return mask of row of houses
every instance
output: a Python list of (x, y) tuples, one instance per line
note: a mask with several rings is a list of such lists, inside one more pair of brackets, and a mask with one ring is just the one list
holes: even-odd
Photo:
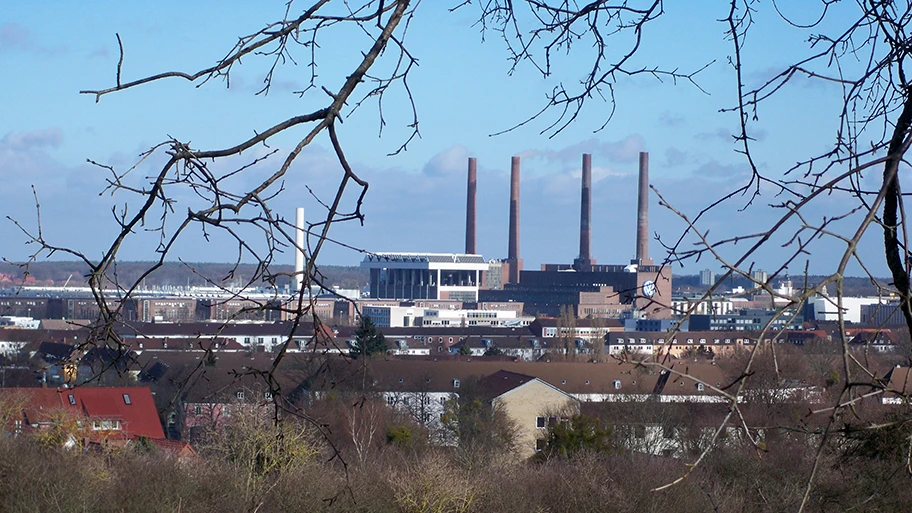
[[(271, 355), (236, 352), (213, 353), (153, 351), (138, 355), (127, 365), (125, 374), (144, 387), (93, 387), (89, 386), (0, 390), (0, 400), (21, 404), (21, 413), (8, 429), (15, 433), (47, 431), (64, 413), (81, 418), (86, 429), (69, 434), (65, 443), (128, 445), (144, 437), (169, 450), (187, 451), (182, 445), (169, 446), (164, 439), (191, 441), (210, 429), (220, 429), (238, 410), (266, 411), (277, 402), (284, 408), (308, 408), (315, 400), (348, 395), (376, 397), (389, 406), (405, 412), (432, 432), (443, 432), (442, 419), (455, 400), (465, 394), (473, 394), (492, 407), (502, 409), (517, 428), (518, 452), (527, 457), (537, 450), (552, 417), (582, 411), (599, 404), (632, 405), (685, 405), (726, 410), (732, 399), (726, 393), (733, 379), (711, 362), (671, 362), (665, 365), (612, 362), (529, 362), (468, 357), (355, 359), (333, 356), (314, 357), (298, 353), (289, 355), (277, 365)], [(618, 423), (637, 428), (628, 444), (649, 446), (651, 451), (669, 452), (671, 439), (659, 420), (622, 421)], [(894, 369), (880, 380), (879, 398), (885, 404), (904, 404), (908, 401), (909, 369)], [(809, 404), (823, 399), (809, 387), (789, 384), (773, 391), (777, 401)], [(771, 397), (768, 390), (748, 390), (738, 402), (763, 401)], [(159, 418), (151, 390), (165, 401)]]
[[(454, 326), (379, 328), (386, 338), (391, 353), (404, 356), (437, 356), (460, 352), (480, 356), (493, 351), (522, 360), (536, 360), (550, 353), (597, 354), (619, 355), (623, 353), (678, 358), (697, 356), (712, 357), (726, 355), (761, 341), (798, 346), (817, 346), (842, 342), (840, 330), (831, 331), (820, 325), (815, 329), (768, 331), (688, 331), (674, 332), (625, 331), (622, 323), (615, 321), (581, 319), (569, 324), (555, 318), (538, 318), (526, 327)], [(290, 352), (323, 353), (347, 353), (356, 338), (356, 328), (347, 326), (331, 327), (320, 323), (260, 322), (123, 323), (114, 327), (117, 346), (138, 354), (144, 351), (240, 351), (273, 353), (280, 349)], [(44, 323), (45, 329), (21, 329), (0, 327), (0, 355), (12, 358), (23, 351), (34, 357), (38, 344), (45, 342), (77, 347), (104, 345), (115, 340), (106, 332), (107, 340), (98, 340), (100, 334), (88, 326), (75, 323)], [(885, 329), (848, 327), (844, 331), (848, 343), (887, 353), (908, 342), (904, 331)]]

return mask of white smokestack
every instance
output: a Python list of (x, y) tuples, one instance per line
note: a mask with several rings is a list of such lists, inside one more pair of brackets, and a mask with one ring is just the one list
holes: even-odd
[(295, 233), (295, 258), (294, 293), (300, 292), (303, 284), (305, 235), (304, 216), (304, 208), (299, 206), (296, 210)]

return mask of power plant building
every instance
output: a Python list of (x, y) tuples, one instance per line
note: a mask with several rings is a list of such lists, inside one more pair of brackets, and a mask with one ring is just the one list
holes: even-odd
[(648, 153), (642, 152), (639, 157), (636, 257), (627, 265), (598, 265), (591, 253), (592, 214), (592, 160), (589, 154), (583, 154), (580, 221), (580, 253), (572, 264), (545, 264), (538, 270), (523, 270), (523, 260), (520, 255), (520, 157), (512, 157), (510, 177), (508, 257), (487, 262), (476, 253), (477, 191), (477, 161), (471, 157), (468, 162), (466, 220), (466, 252), (462, 254), (410, 253), (370, 253), (360, 265), (370, 270), (370, 297), (380, 299), (444, 299), (466, 301), (523, 302), (526, 315), (559, 315), (562, 306), (571, 306), (577, 316), (609, 318), (625, 317), (661, 319), (671, 317), (671, 268), (654, 264), (648, 253)]
[[(655, 318), (666, 318), (671, 316), (671, 268), (654, 264), (648, 253), (649, 232), (648, 227), (648, 153), (640, 152), (639, 159), (636, 258), (626, 265), (598, 265), (591, 254), (592, 213), (591, 188), (591, 155), (585, 153), (582, 158), (581, 179), (580, 252), (572, 264), (544, 264), (539, 271), (521, 270), (504, 281), (503, 290), (482, 290), (481, 295), (482, 300), (495, 301), (515, 300), (525, 303), (526, 314), (559, 315), (562, 305), (571, 306), (578, 317), (617, 317), (631, 312), (640, 317)], [(520, 270), (522, 261), (519, 255), (518, 222), (519, 200), (519, 160), (514, 156), (511, 174), (509, 256), (504, 263), (517, 262)], [(469, 194), (476, 192), (473, 186)]]

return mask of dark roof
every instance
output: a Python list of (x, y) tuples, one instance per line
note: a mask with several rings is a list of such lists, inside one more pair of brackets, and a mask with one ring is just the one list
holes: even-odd
[(67, 342), (72, 344), (86, 340), (89, 331), (85, 329), (61, 330), (33, 329), (27, 329), (0, 327), (0, 340), (14, 342)]
[(455, 337), (468, 336), (476, 336), (488, 338), (506, 337), (527, 336), (533, 337), (535, 336), (528, 326), (520, 327), (454, 326), (442, 327), (437, 326), (433, 327), (398, 327), (394, 328), (386, 327), (378, 328), (386, 337), (421, 336), (451, 336)]
[(39, 376), (35, 374), (32, 370), (26, 367), (16, 367), (6, 366), (0, 369), (1, 380), (0, 384), (4, 387), (12, 387), (19, 388), (36, 387), (40, 385)]
[(41, 342), (37, 350), (38, 355), (49, 361), (65, 360), (71, 355), (75, 348), (73, 345), (63, 343), (49, 342)]
[(139, 375), (139, 379), (144, 382), (157, 382), (166, 375), (169, 368), (164, 362), (156, 361), (151, 363), (149, 367), (142, 370)]
[[(273, 336), (286, 337), (290, 334), (293, 324), (289, 321), (278, 321), (274, 322), (201, 322), (169, 323), (125, 323), (116, 330), (122, 337), (167, 337), (171, 336), (202, 337)], [(298, 326), (294, 336), (311, 336), (313, 332), (313, 325), (309, 322), (302, 322)]]
[(223, 337), (209, 338), (166, 338), (160, 337), (150, 338), (142, 337), (138, 338), (131, 337), (123, 339), (123, 343), (132, 350), (144, 351), (169, 350), (203, 351), (214, 350), (229, 350), (238, 351), (246, 349), (243, 345), (237, 342), (233, 339)]
[(533, 380), (537, 378), (523, 374), (504, 370), (500, 370), (479, 380), (479, 389), (483, 396), (490, 400)]
[[(272, 369), (275, 358), (271, 353), (213, 353), (164, 351), (160, 352), (145, 352), (138, 357), (146, 376), (158, 374), (162, 365), (167, 367), (165, 374), (157, 379), (157, 384), (177, 387), (184, 402), (191, 403), (206, 403), (227, 402), (239, 391), (253, 390), (265, 392), (270, 391), (267, 373)], [(287, 353), (283, 358), (273, 376), (283, 396), (290, 396), (315, 368), (319, 366), (319, 359), (312, 356), (296, 353)]]
[[(379, 391), (397, 391), (455, 392), (454, 380), (463, 381), (472, 377), (481, 379), (502, 370), (522, 375), (536, 377), (570, 394), (601, 393), (650, 394), (657, 390), (656, 385), (661, 376), (661, 368), (627, 363), (541, 362), (488, 361), (477, 358), (425, 360), (395, 359), (353, 361), (339, 358), (331, 361), (323, 372), (307, 383), (312, 390), (324, 390), (337, 387), (344, 383), (367, 383)], [(711, 390), (697, 391), (694, 378), (713, 386), (723, 387), (729, 384), (718, 366), (706, 363), (677, 364), (676, 372), (661, 378), (664, 383), (657, 389), (665, 395), (701, 395), (712, 394)], [(677, 372), (692, 376), (682, 378)]]
[[(624, 326), (622, 322), (616, 319), (599, 319), (579, 318), (574, 320), (574, 326), (580, 328), (594, 328), (598, 327), (605, 328), (620, 328)], [(557, 327), (560, 323), (560, 319), (555, 317), (542, 316), (537, 318), (532, 322), (536, 322), (544, 327)]]

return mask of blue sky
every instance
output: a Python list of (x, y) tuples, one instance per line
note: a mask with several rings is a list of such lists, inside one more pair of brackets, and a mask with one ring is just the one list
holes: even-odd
[[(669, 2), (664, 17), (647, 28), (637, 65), (690, 71), (715, 61), (696, 78), (702, 88), (640, 76), (620, 80), (615, 89), (616, 113), (606, 128), (599, 132), (610, 105), (594, 98), (574, 124), (554, 137), (540, 134), (549, 117), (509, 133), (491, 137), (541, 108), (546, 94), (557, 82), (576, 83), (589, 63), (590, 49), (582, 45), (555, 62), (554, 75), (546, 80), (526, 65), (510, 75), (505, 46), (492, 33), (482, 42), (473, 5), (449, 14), (446, 1), (420, 3), (405, 42), (420, 63), (410, 78), (422, 134), (397, 156), (387, 156), (406, 139), (411, 118), (404, 92), (395, 90), (384, 105), (386, 124), (381, 138), (376, 106), (367, 104), (346, 119), (339, 132), (355, 170), (371, 182), (363, 228), (353, 223), (333, 227), (332, 237), (371, 251), (463, 251), (466, 157), (478, 157), (478, 250), (487, 258), (506, 257), (509, 157), (523, 155), (521, 250), (528, 269), (543, 263), (571, 262), (578, 252), (580, 153), (593, 152), (593, 254), (599, 263), (625, 263), (634, 253), (637, 152), (650, 151), (652, 184), (678, 210), (692, 216), (711, 201), (747, 181), (747, 168), (730, 136), (736, 129), (737, 116), (719, 110), (734, 106), (736, 98), (723, 17), (729, 7), (723, 2)], [(168, 70), (194, 71), (212, 64), (234, 44), (237, 36), (253, 32), (284, 13), (284, 2), (228, 2), (134, 4), (130, 2), (54, 2), (10, 4), (0, 19), (0, 65), (6, 70), (0, 131), (0, 212), (33, 230), (37, 220), (30, 186), (36, 187), (46, 239), (97, 256), (114, 228), (110, 209), (130, 198), (98, 194), (104, 187), (105, 172), (86, 163), (87, 158), (124, 170), (146, 149), (170, 136), (202, 149), (226, 147), (289, 116), (310, 111), (324, 100), (319, 91), (300, 98), (292, 93), (308, 81), (306, 55), (298, 54), (299, 65), (281, 67), (269, 96), (255, 96), (266, 68), (253, 58), (234, 70), (230, 88), (217, 80), (198, 88), (185, 81), (164, 81), (103, 97), (99, 103), (77, 91), (112, 86), (118, 54), (115, 32), (119, 32), (125, 44), (124, 81)], [(778, 178), (795, 162), (825, 150), (834, 138), (841, 90), (800, 79), (763, 107), (755, 125), (757, 163), (765, 173)], [(756, 85), (807, 53), (807, 32), (790, 28), (765, 4), (758, 4), (757, 25), (744, 47), (745, 81)], [(272, 207), (292, 220), (295, 206), (304, 205), (312, 222), (321, 209), (303, 187), (307, 185), (324, 198), (333, 191), (339, 172), (324, 136), (300, 156)], [(783, 200), (768, 193), (743, 212), (740, 198), (707, 216), (700, 228), (715, 237), (762, 231), (781, 213), (767, 205)], [(321, 83), (337, 87), (364, 46), (364, 35), (349, 30), (320, 41), (318, 74)], [(182, 240), (174, 256), (193, 261), (232, 261), (236, 254), (218, 236), (208, 243), (195, 231)], [(12, 222), (0, 222), (0, 257), (24, 260), (33, 249)], [(812, 273), (830, 271), (841, 246), (823, 239), (790, 269), (796, 274), (809, 259)], [(651, 229), (665, 240), (675, 240), (685, 225), (651, 196)], [(787, 253), (776, 239), (752, 260), (757, 268), (777, 269)], [(123, 249), (122, 260), (153, 259), (155, 238), (139, 237)], [(843, 213), (852, 205), (836, 195), (808, 209), (811, 220)], [(865, 239), (860, 251), (874, 273), (885, 276), (877, 233)], [(331, 245), (323, 254), (323, 263), (356, 264), (361, 254)], [(797, 19), (815, 19), (816, 2), (797, 1), (786, 6)], [(288, 150), (305, 132), (293, 131), (271, 142), (272, 147)], [(720, 264), (704, 259), (674, 272), (694, 273)], [(139, 166), (137, 179), (153, 172), (160, 155)], [(270, 159), (253, 171), (264, 175), (275, 169), (278, 159)], [(736, 257), (745, 244), (724, 250), (726, 258)], [(662, 259), (660, 243), (651, 242), (652, 257)], [(845, 18), (836, 11), (832, 27)]]

